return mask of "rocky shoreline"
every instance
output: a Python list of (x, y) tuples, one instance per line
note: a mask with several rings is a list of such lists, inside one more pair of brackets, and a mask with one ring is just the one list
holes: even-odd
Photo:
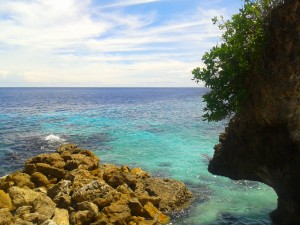
[(127, 166), (119, 166), (108, 164), (99, 164), (99, 159), (90, 151), (81, 149), (73, 144), (66, 144), (59, 147), (55, 153), (43, 154), (34, 157), (26, 161), (24, 171), (15, 172), (0, 179), (0, 225), (30, 225), (34, 224), (49, 225), (99, 225), (112, 224), (145, 225), (166, 224), (170, 223), (170, 213), (179, 212), (188, 207), (192, 200), (193, 196), (183, 183), (175, 180), (151, 177), (151, 175), (139, 168), (132, 169)]

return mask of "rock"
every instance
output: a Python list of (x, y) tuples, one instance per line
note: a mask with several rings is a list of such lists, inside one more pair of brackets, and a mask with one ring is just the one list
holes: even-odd
[(13, 224), (16, 225), (35, 225), (36, 223), (35, 224), (31, 222), (26, 221), (20, 218), (17, 218), (14, 222)]
[(9, 189), (9, 194), (12, 200), (12, 204), (17, 208), (22, 206), (31, 205), (33, 202), (41, 193), (38, 193), (30, 189), (17, 187), (18, 186), (14, 186), (10, 188)]
[(34, 188), (34, 184), (30, 181), (30, 177), (28, 174), (24, 173), (17, 171), (19, 172), (15, 172), (7, 176), (6, 176), (1, 185), (2, 187), (0, 188), (6, 191), (12, 186), (24, 187), (33, 188)]
[(96, 222), (90, 224), (93, 225), (111, 225), (113, 224), (109, 222), (109, 218), (103, 213), (101, 213), (97, 216), (96, 221)]
[(84, 151), (84, 150), (79, 153), (81, 154), (75, 154), (71, 155), (72, 159), (67, 161), (66, 164), (65, 169), (70, 170), (76, 169), (76, 168), (80, 169), (93, 170), (97, 168), (99, 164), (99, 161), (97, 157), (93, 154), (91, 152), (87, 153), (87, 151)]
[(42, 215), (36, 212), (32, 212), (34, 213), (23, 214), (22, 217), (22, 219), (27, 222), (30, 222), (34, 224), (40, 224), (47, 220), (48, 218), (44, 215)]
[(137, 198), (133, 198), (129, 200), (127, 204), (129, 206), (132, 216), (138, 216), (145, 215), (145, 210), (143, 206), (139, 201)]
[(88, 210), (84, 210), (86, 211), (80, 211), (72, 213), (71, 216), (70, 221), (71, 219), (71, 224), (82, 225), (87, 225), (91, 223), (92, 221), (93, 223), (94, 218)]
[(32, 203), (32, 204), (34, 211), (41, 215), (43, 215), (48, 219), (52, 218), (52, 217), (54, 213), (56, 204), (47, 196), (43, 194), (41, 194), (37, 196)]
[(53, 186), (54, 187), (49, 188), (47, 193), (50, 198), (56, 203), (58, 207), (62, 208), (66, 208), (70, 206), (71, 202), (71, 196), (69, 196), (71, 189), (71, 181), (67, 180), (61, 180), (60, 182)]
[(114, 188), (117, 188), (118, 186), (123, 184), (126, 183), (126, 179), (124, 175), (120, 170), (119, 168), (109, 168), (111, 169), (106, 169), (103, 174), (103, 178), (105, 181), (107, 183)]
[(86, 210), (90, 212), (92, 217), (94, 218), (98, 216), (99, 212), (98, 206), (95, 204), (91, 202), (85, 201), (86, 202), (82, 202), (78, 204), (78, 208), (80, 211), (84, 211)]
[(121, 223), (124, 221), (128, 220), (130, 217), (131, 216), (130, 209), (127, 204), (116, 202), (118, 203), (114, 203), (109, 206), (106, 207), (102, 210), (106, 215), (109, 219), (110, 222), (114, 224)]
[(78, 153), (82, 150), (76, 146), (78, 145), (72, 144), (64, 144), (62, 145), (58, 148), (56, 152), (60, 154), (63, 154), (64, 152), (68, 152), (72, 154), (77, 153)]
[(166, 224), (170, 222), (170, 217), (165, 215), (154, 206), (151, 202), (147, 202), (144, 206), (144, 208), (146, 212), (149, 216), (152, 219), (156, 221), (160, 224)]
[(72, 191), (76, 191), (94, 180), (98, 180), (98, 178), (93, 176), (88, 170), (74, 169), (76, 170), (71, 171), (66, 179), (68, 179), (72, 181)]
[(69, 220), (69, 214), (67, 210), (65, 209), (55, 208), (54, 216), (52, 220), (54, 220), (52, 221), (58, 225), (70, 225)]
[(32, 174), (30, 178), (31, 182), (33, 182), (37, 187), (41, 187), (42, 186), (47, 187), (50, 183), (46, 176), (43, 174), (39, 172), (36, 172)]
[(50, 219), (47, 220), (40, 225), (60, 225), (58, 224), (52, 220)]
[(101, 183), (99, 180), (95, 180), (84, 186), (75, 192), (73, 193), (72, 198), (73, 199), (77, 202), (89, 201), (93, 201), (95, 199), (100, 198), (106, 195), (112, 188), (104, 182), (102, 181)]
[(193, 195), (192, 194), (186, 187), (182, 182), (174, 180), (168, 179), (151, 178), (146, 180), (145, 183), (145, 188), (151, 197), (152, 196), (160, 198), (159, 203), (159, 208), (162, 212), (166, 213), (170, 213), (172, 211), (181, 211), (181, 210), (189, 205)]
[(37, 213), (38, 214), (30, 213), (29, 213), (27, 217), (30, 217), (30, 220), (23, 218), (23, 219), (31, 222), (44, 220), (43, 219), (45, 218), (45, 220), (51, 218), (54, 212), (55, 204), (49, 197), (42, 193), (36, 192), (32, 190), (24, 188), (15, 187), (11, 187), (9, 190), (9, 194), (11, 197), (13, 205), (17, 208), (19, 207), (26, 206), (31, 206), (33, 207), (33, 211)]
[(0, 211), (0, 224), (3, 225), (11, 225), (12, 223), (12, 221), (13, 217), (11, 213), (10, 213), (8, 208), (1, 208)]
[(136, 175), (141, 178), (149, 178), (150, 176), (150, 174), (144, 171), (140, 168), (135, 168), (131, 170), (131, 174), (132, 173)]
[(49, 176), (54, 177), (58, 179), (60, 179), (64, 178), (65, 174), (65, 171), (62, 169), (57, 168), (44, 163), (38, 163), (34, 166), (36, 166), (36, 171), (41, 173), (45, 175), (45, 176)]
[(30, 214), (32, 212), (32, 208), (34, 207), (31, 206), (22, 206), (18, 208), (15, 212), (15, 217), (23, 218), (23, 215), (28, 214)]
[(238, 113), (230, 121), (228, 126), (225, 130), (225, 134), (220, 136), (220, 143), (216, 145), (214, 155), (208, 166), (208, 171), (214, 174), (228, 177), (234, 180), (246, 180), (263, 182), (273, 188), (278, 196), (277, 209), (270, 215), (276, 224), (300, 224), (300, 117), (300, 53), (299, 37), (300, 25), (300, 4), (299, 0), (284, 1), (284, 3), (270, 12), (268, 20), (270, 23), (266, 29), (268, 33), (261, 60), (253, 62), (248, 80), (244, 87), (249, 97)]
[(0, 190), (0, 209), (2, 208), (6, 208), (10, 211), (12, 208), (12, 204), (10, 196), (2, 190)]
[(53, 153), (49, 154), (41, 154), (30, 159), (26, 162), (32, 164), (43, 163), (54, 167), (57, 168), (63, 169), (65, 165), (65, 163), (63, 159), (60, 154), (56, 153)]
[[(166, 201), (171, 199), (174, 203), (169, 205), (169, 209), (172, 210), (184, 205), (189, 197), (189, 192), (183, 192), (184, 189), (181, 184), (170, 181), (156, 180), (151, 178), (150, 174), (139, 168), (135, 168), (131, 170), (128, 166), (123, 166), (119, 167), (114, 165), (105, 164), (98, 167), (99, 160), (92, 152), (78, 148), (76, 145), (64, 145), (55, 153), (39, 155), (28, 160), (25, 165), (25, 173), (19, 172), (14, 173), (0, 180), (0, 207), (1, 208), (0, 215), (7, 214), (7, 223), (3, 219), (3, 224), (12, 224), (9, 218), (13, 218), (13, 224), (26, 225), (40, 224), (47, 225), (102, 225), (119, 225), (162, 224), (167, 222), (169, 217), (163, 214), (159, 208), (162, 201)], [(181, 198), (181, 205), (174, 200), (174, 196)], [(172, 184), (172, 188), (168, 191), (166, 185)], [(173, 198), (167, 195), (173, 190)], [(163, 195), (161, 189), (167, 189)], [(10, 214), (9, 210), (13, 211), (14, 217)], [(160, 187), (151, 187), (159, 184)]]

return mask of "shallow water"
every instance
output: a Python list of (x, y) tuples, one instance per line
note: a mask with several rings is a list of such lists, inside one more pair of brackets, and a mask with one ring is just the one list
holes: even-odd
[(214, 123), (208, 123), (201, 120), (202, 110), (204, 106), (201, 97), (206, 90), (199, 88), (0, 88), (0, 176), (21, 168), (28, 157), (57, 148), (62, 142), (77, 143), (80, 147), (94, 150), (103, 162), (128, 165), (132, 167), (141, 167), (156, 176), (165, 177), (171, 177), (185, 182), (195, 194), (195, 201), (189, 209), (177, 215), (173, 215), (172, 224), (205, 225), (250, 224), (254, 225), (265, 224), (272, 224), (267, 215), (276, 207), (276, 196), (271, 188), (255, 182), (237, 182), (224, 178), (211, 175), (207, 170), (208, 159), (213, 156), (213, 145), (218, 142), (218, 135), (224, 128), (226, 122)]

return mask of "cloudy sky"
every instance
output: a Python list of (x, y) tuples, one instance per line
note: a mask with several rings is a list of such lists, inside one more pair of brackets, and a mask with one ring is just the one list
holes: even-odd
[(119, 87), (190, 87), (197, 86), (191, 80), (192, 76), (191, 72), (194, 67), (201, 65), (201, 55), (219, 41), (220, 32), (211, 22), (212, 17), (222, 15), (228, 18), (242, 6), (242, 0), (78, 0), (0, 0), (0, 87), (19, 86), (76, 86)]

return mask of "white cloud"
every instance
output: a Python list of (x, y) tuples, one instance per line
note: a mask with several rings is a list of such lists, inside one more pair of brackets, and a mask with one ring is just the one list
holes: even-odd
[(158, 2), (162, 0), (118, 0), (120, 1), (116, 1), (110, 4), (99, 7), (100, 8), (104, 9), (108, 8), (123, 7), (135, 5), (144, 4), (155, 2)]
[[(176, 18), (172, 18), (167, 21), (157, 23), (157, 12), (142, 12), (138, 14), (130, 14), (113, 9), (138, 4), (144, 4), (160, 0), (137, 0), (117, 1), (105, 6), (93, 8), (90, 0), (66, 0), (62, 1), (54, 0), (49, 1), (39, 0), (24, 1), (20, 0), (0, 0), (0, 7), (0, 61), (2, 62), (0, 74), (0, 86), (11, 84), (16, 77), (26, 85), (46, 86), (59, 85), (64, 86), (68, 85), (81, 86), (97, 85), (102, 86), (151, 86), (156, 85), (193, 86), (191, 71), (200, 62), (201, 54), (213, 45), (211, 39), (219, 35), (217, 28), (212, 26), (210, 18), (216, 15), (222, 14), (223, 11), (197, 9), (192, 15), (183, 13)], [(113, 11), (106, 12), (108, 7)]]

